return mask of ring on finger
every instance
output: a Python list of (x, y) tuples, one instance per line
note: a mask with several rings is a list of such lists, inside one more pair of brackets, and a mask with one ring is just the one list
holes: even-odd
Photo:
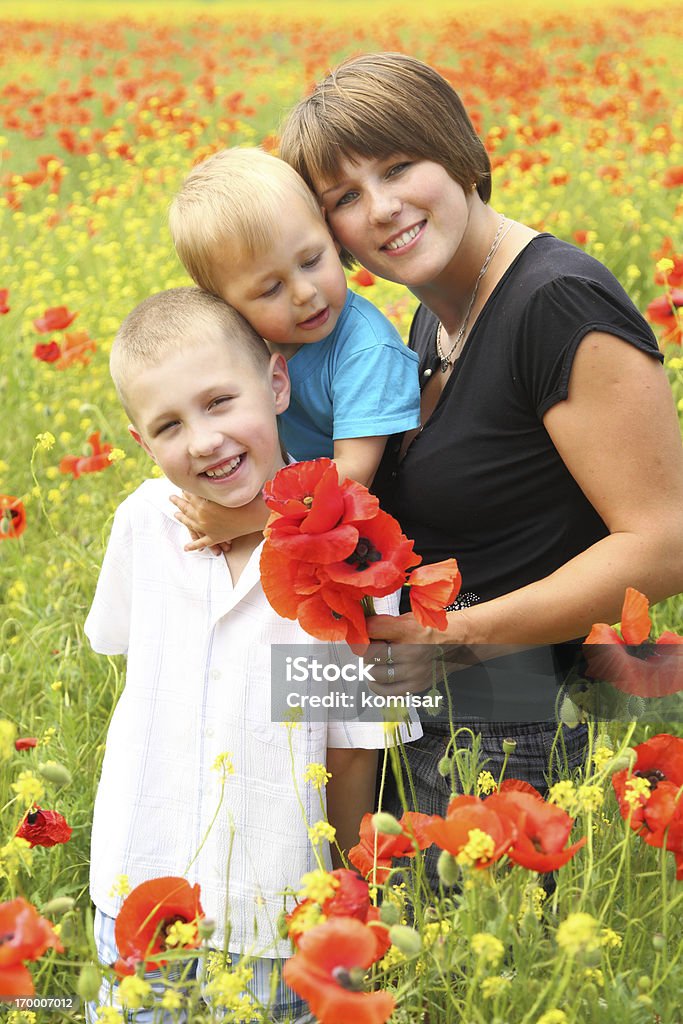
[(387, 678), (390, 683), (394, 678), (395, 676), (395, 669), (390, 665), (387, 670)]
[(387, 650), (386, 665), (393, 665), (392, 651), (391, 644), (387, 644)]

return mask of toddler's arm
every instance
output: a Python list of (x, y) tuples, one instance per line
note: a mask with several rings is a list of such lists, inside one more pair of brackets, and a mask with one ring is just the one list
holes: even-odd
[(347, 477), (360, 483), (367, 487), (371, 485), (385, 449), (387, 436), (373, 437), (335, 439), (333, 457), (337, 467), (340, 481)]
[[(332, 776), (327, 785), (327, 803), (328, 819), (336, 830), (337, 843), (345, 852), (358, 843), (360, 823), (363, 815), (373, 810), (375, 795), (375, 783), (378, 753), (376, 749), (354, 748), (327, 748), (327, 767)], [(334, 845), (331, 850), (333, 864), (335, 868), (344, 866)]]
[(170, 496), (170, 500), (178, 510), (174, 517), (191, 532), (193, 539), (184, 547), (187, 552), (231, 542), (235, 538), (262, 531), (270, 515), (260, 494), (248, 504), (239, 508), (229, 508), (184, 491), (182, 498), (175, 495)]

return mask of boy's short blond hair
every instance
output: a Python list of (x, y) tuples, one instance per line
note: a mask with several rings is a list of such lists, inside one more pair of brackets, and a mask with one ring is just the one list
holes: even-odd
[[(317, 85), (313, 92), (294, 107), (283, 125), (280, 152), (314, 191), (321, 182), (334, 181), (344, 159), (357, 157), (383, 159), (394, 154), (402, 154), (436, 162), (466, 191), (476, 188), (482, 200), (488, 203), (491, 193), (491, 168), (489, 158), (458, 95), (446, 79), (420, 60), (398, 53), (373, 53), (347, 59)], [(350, 266), (350, 254), (342, 253), (342, 261)]]
[(132, 423), (134, 419), (126, 394), (126, 386), (132, 375), (142, 368), (157, 365), (170, 354), (201, 343), (201, 327), (217, 326), (225, 337), (226, 345), (238, 345), (252, 360), (256, 366), (267, 369), (270, 359), (270, 353), (264, 341), (251, 326), (234, 308), (215, 296), (195, 287), (187, 286), (159, 292), (143, 300), (124, 320), (115, 337), (110, 354), (110, 372), (119, 398)]
[(246, 257), (256, 259), (267, 250), (273, 234), (286, 217), (293, 196), (299, 196), (317, 216), (322, 217), (318, 202), (303, 180), (289, 164), (257, 148), (236, 147), (218, 152), (194, 167), (171, 204), (169, 222), (172, 238), (179, 256), (191, 277), (201, 288), (219, 295), (215, 268), (219, 263), (224, 275), (231, 262)]

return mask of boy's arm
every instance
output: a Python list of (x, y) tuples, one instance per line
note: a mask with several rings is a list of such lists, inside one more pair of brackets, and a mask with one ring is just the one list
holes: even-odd
[[(336, 830), (336, 841), (343, 851), (347, 851), (358, 842), (360, 823), (364, 814), (373, 810), (375, 799), (375, 784), (378, 753), (376, 749), (354, 748), (327, 748), (327, 767), (332, 776), (327, 785), (327, 809), (329, 821)], [(331, 850), (333, 866), (338, 868), (343, 866), (337, 849), (332, 845)]]
[(345, 438), (335, 440), (333, 457), (338, 469), (339, 479), (349, 478), (358, 482), (367, 487), (371, 485), (385, 449), (388, 435), (375, 437)]
[(247, 505), (235, 509), (226, 507), (184, 491), (182, 498), (175, 495), (170, 496), (170, 500), (178, 510), (175, 515), (176, 519), (189, 530), (193, 538), (185, 547), (188, 552), (229, 542), (238, 537), (262, 531), (269, 517), (269, 512), (260, 494)]

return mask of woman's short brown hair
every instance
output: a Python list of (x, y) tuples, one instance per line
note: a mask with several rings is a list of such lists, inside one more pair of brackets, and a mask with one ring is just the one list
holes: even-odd
[(439, 163), (466, 191), (476, 187), (482, 200), (487, 203), (491, 194), (491, 168), (489, 158), (457, 93), (439, 73), (419, 60), (399, 53), (375, 53), (349, 58), (317, 85), (312, 94), (300, 101), (289, 114), (283, 126), (280, 148), (280, 156), (293, 166), (315, 192), (320, 183), (334, 180), (343, 158), (356, 156), (382, 159), (394, 153), (403, 153)]

